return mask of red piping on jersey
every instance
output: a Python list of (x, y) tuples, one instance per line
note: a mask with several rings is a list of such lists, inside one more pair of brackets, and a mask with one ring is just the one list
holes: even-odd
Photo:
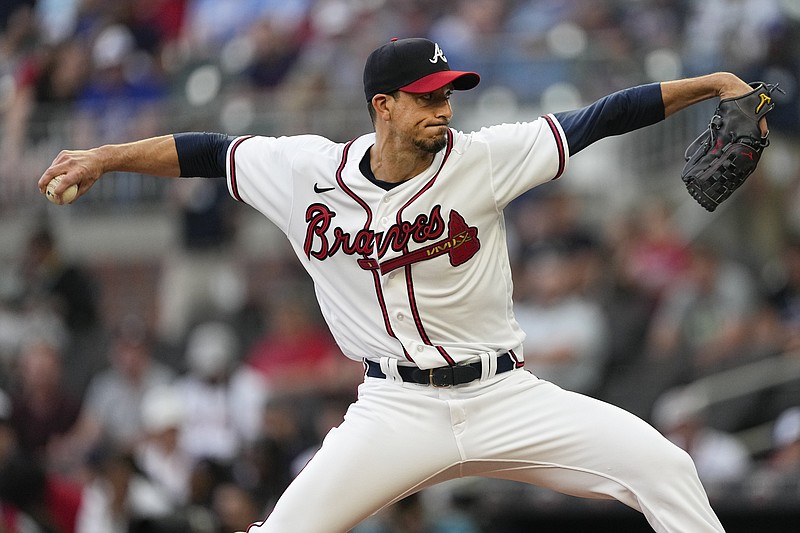
[(551, 179), (553, 180), (558, 179), (564, 172), (566, 164), (566, 152), (563, 140), (555, 123), (551, 116), (545, 115), (543, 117), (548, 124), (555, 138), (558, 152), (559, 164), (557, 174)]
[[(351, 147), (355, 140), (350, 141), (345, 145), (341, 162), (336, 172), (336, 181), (343, 191), (361, 206), (365, 211), (367, 216), (364, 228), (366, 231), (370, 228), (372, 220), (372, 213), (369, 205), (365, 202), (346, 185), (342, 177), (342, 173), (347, 161), (348, 154)], [(391, 325), (389, 314), (382, 291), (380, 273), (377, 268), (369, 268), (372, 275), (376, 294), (383, 318), (384, 323), (387, 334), (396, 339), (403, 349), (404, 354), (407, 360), (414, 362), (403, 345), (396, 336)], [(377, 262), (365, 254), (362, 259), (359, 259), (359, 264), (363, 267)]]
[[(410, 308), (412, 313), (417, 330), (424, 344), (430, 346), (434, 346), (427, 334), (423, 325), (415, 298), (413, 284), (411, 264), (407, 264), (404, 268)], [(447, 144), (444, 156), (438, 170), (425, 186), (404, 205), (398, 211), (396, 219), (398, 224), (402, 224), (402, 211), (433, 186), (450, 155), (452, 151), (453, 143), (453, 136), (452, 131), (448, 128), (447, 135)], [(446, 351), (443, 347), (436, 345), (435, 347), (441, 356), (449, 365), (453, 366), (457, 363)], [(407, 244), (403, 251), (403, 255), (410, 254)]]
[(259, 522), (255, 522), (247, 526), (246, 530), (245, 528), (245, 533), (249, 532), (251, 528), (255, 527), (259, 527), (263, 526), (266, 521), (266, 519), (263, 520)]
[(230, 178), (231, 190), (232, 196), (238, 201), (244, 203), (244, 202), (239, 193), (238, 188), (235, 163), (234, 158), (235, 152), (239, 145), (244, 141), (254, 137), (253, 135), (249, 135), (236, 140), (231, 147), (229, 155)]

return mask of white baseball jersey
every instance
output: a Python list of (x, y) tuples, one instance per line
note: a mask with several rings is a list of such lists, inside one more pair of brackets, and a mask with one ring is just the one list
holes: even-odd
[(569, 156), (565, 135), (555, 117), (548, 115), (531, 122), (491, 126), (469, 134), (450, 129), (446, 148), (436, 154), (432, 165), (419, 175), (387, 191), (366, 178), (358, 166), (375, 141), (375, 134), (365, 135), (345, 144), (310, 135), (277, 138), (252, 136), (236, 138), (228, 148), (227, 173), (231, 196), (258, 209), (284, 232), (314, 282), (321, 311), (344, 355), (357, 360), (390, 357), (424, 369), (477, 360), (481, 354), (510, 352), (521, 362), (523, 333), (513, 317), (512, 282), (502, 210), (515, 198), (533, 187), (559, 177), (563, 173)]

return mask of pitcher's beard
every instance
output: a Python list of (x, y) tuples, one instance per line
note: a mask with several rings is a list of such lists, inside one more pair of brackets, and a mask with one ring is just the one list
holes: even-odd
[(417, 139), (414, 143), (417, 148), (428, 153), (435, 154), (445, 148), (447, 144), (447, 134), (442, 135), (432, 139)]

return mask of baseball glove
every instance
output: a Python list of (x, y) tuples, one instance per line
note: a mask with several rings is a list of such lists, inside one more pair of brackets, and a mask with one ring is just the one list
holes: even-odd
[(708, 211), (713, 211), (737, 189), (756, 168), (763, 151), (769, 144), (767, 135), (762, 136), (758, 121), (774, 107), (772, 93), (778, 86), (755, 82), (750, 84), (753, 90), (741, 96), (721, 100), (706, 130), (693, 142), (689, 145), (685, 153), (686, 162), (681, 176), (691, 196)]

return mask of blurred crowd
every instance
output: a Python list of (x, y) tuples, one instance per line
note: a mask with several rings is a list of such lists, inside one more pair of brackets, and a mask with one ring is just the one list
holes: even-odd
[[(158, 281), (134, 289), (151, 294), (156, 312), (104, 313), (118, 288), (101, 284), (94, 264), (67, 256), (47, 221), (36, 223), (0, 275), (0, 533), (234, 532), (262, 518), (354, 398), (363, 368), (340, 354), (321, 320), (308, 282), (296, 263), (268, 259), (250, 265), (235, 254), (236, 228), (224, 184), (187, 179), (172, 188), (168, 208), (179, 213), (181, 248), (158, 264)], [(0, 5), (0, 204), (5, 210), (62, 147), (85, 147), (184, 129), (283, 134), (315, 129), (323, 110), (357, 109), (363, 120), (337, 119), (329, 135), (342, 140), (369, 126), (360, 83), (365, 54), (391, 36), (423, 35), (439, 41), (453, 65), (480, 71), (483, 83), (469, 98), (500, 98), (544, 106), (586, 102), (628, 85), (723, 69), (781, 84), (786, 93), (769, 120), (773, 135), (797, 151), (800, 8), (793, 0), (7, 0)], [(800, 502), (800, 170), (788, 157), (778, 180), (764, 164), (752, 181), (765, 184), (731, 198), (726, 230), (746, 232), (748, 247), (685, 233), (671, 199), (638, 197), (631, 208), (598, 216), (591, 199), (558, 182), (536, 189), (510, 206), (507, 217), (519, 322), (527, 334), (525, 354), (527, 369), (564, 387), (610, 401), (646, 418), (693, 456), (712, 499), (764, 505)], [(473, 486), (405, 501), (358, 528), (358, 533), (474, 533), (485, 529)], [(788, 370), (768, 383), (717, 393), (700, 385), (717, 376), (766, 364)], [(528, 505), (559, 506), (559, 500), (532, 491)], [(288, 109), (292, 122), (272, 120), (266, 108)], [(267, 290), (255, 291), (248, 281), (268, 277)]]

